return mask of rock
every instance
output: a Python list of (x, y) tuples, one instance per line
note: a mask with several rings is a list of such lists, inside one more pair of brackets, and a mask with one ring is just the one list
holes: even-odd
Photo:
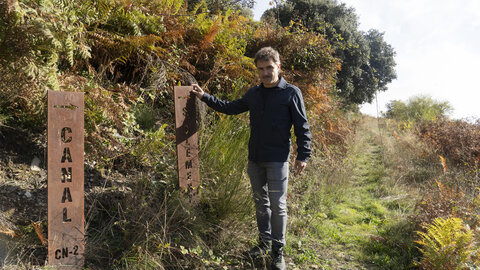
[(40, 160), (39, 158), (35, 156), (32, 161), (31, 164), (30, 169), (33, 171), (41, 171), (41, 170), (40, 166), (39, 168)]
[(24, 195), (26, 196), (24, 197), (31, 198), (32, 196), (32, 194), (28, 191), (26, 191)]

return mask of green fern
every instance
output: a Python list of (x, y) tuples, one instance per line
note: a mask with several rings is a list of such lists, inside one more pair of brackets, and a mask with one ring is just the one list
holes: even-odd
[(474, 239), (472, 230), (468, 226), (464, 226), (462, 219), (453, 217), (445, 219), (441, 218), (436, 218), (432, 224), (428, 224), (424, 226), (425, 232), (417, 232), (421, 239), (415, 242), (422, 246), (420, 249), (423, 255), (423, 259), (419, 265), (425, 269), (442, 269), (449, 270), (464, 269), (469, 264), (475, 264), (471, 257), (477, 253), (477, 249), (474, 245)]
[(68, 63), (69, 61), (70, 66), (73, 66), (74, 62), (74, 46), (72, 38), (70, 35), (68, 35), (65, 41), (65, 45), (67, 57)]

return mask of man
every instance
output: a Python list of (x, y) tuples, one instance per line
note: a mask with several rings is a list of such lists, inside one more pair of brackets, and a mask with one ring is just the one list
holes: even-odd
[(287, 220), (287, 209), (286, 205), (288, 178), (288, 162), (290, 150), (291, 127), (293, 123), (296, 138), (297, 154), (294, 171), (296, 176), (302, 172), (311, 153), (310, 146), (310, 133), (301, 92), (296, 86), (289, 84), (279, 75), (280, 69), (280, 57), (278, 52), (270, 47), (264, 47), (257, 52), (254, 60), (256, 65), (261, 84), (249, 89), (245, 95), (239, 99), (232, 101), (222, 101), (211, 95), (207, 94), (197, 85), (193, 85), (193, 93), (210, 107), (219, 112), (227, 114), (239, 114), (250, 110), (250, 131), (248, 162), (248, 173), (252, 187), (256, 210), (257, 223), (259, 232), (259, 244), (248, 253), (252, 256), (259, 256), (271, 251), (273, 269), (286, 269), (283, 253)]

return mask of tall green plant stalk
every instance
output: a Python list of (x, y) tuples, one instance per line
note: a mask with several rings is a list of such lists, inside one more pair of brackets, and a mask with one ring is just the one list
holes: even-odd
[[(248, 215), (252, 213), (252, 201), (248, 181), (245, 174), (247, 161), (247, 155), (249, 132), (248, 120), (243, 116), (223, 116), (223, 115), (203, 131), (200, 140), (200, 154), (202, 177), (202, 199), (209, 207), (209, 213), (213, 219), (218, 221), (230, 217), (238, 220), (242, 220)], [(212, 114), (210, 118), (216, 118), (217, 114)]]

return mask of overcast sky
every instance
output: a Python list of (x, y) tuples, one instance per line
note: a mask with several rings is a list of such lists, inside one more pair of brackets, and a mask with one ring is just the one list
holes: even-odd
[[(380, 111), (385, 111), (385, 104), (392, 100), (398, 100), (407, 101), (410, 97), (418, 95), (428, 95), (439, 101), (448, 101), (454, 109), (451, 118), (480, 118), (480, 42), (480, 0), (465, 0), (461, 1), (437, 0), (340, 0), (348, 6), (355, 8), (356, 13), (359, 17), (360, 29), (366, 31), (373, 28), (385, 33), (384, 38), (396, 51), (396, 63), (397, 79), (388, 85), (389, 90), (378, 94), (378, 105)], [(269, 8), (269, 0), (257, 0), (254, 12), (254, 19), (258, 20), (265, 10)], [(372, 104), (366, 104), (362, 106), (361, 111), (376, 116), (375, 100)]]

